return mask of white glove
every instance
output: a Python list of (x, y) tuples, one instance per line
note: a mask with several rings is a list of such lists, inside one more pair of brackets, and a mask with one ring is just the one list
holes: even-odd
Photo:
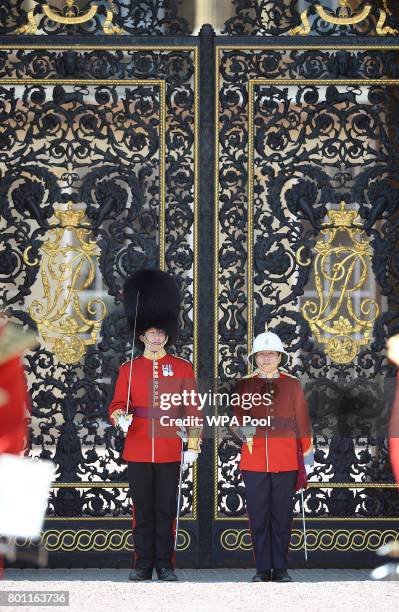
[(186, 466), (190, 465), (196, 461), (198, 457), (198, 452), (190, 450), (188, 450), (183, 452), (183, 465)]
[(120, 415), (117, 423), (119, 428), (125, 433), (127, 433), (132, 421), (133, 415), (124, 413), (125, 414)]

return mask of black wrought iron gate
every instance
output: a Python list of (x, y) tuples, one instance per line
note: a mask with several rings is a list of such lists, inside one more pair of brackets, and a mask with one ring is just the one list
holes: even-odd
[[(246, 374), (245, 357), (253, 337), (268, 325), (280, 334), (293, 356), (291, 368), (306, 384), (315, 435), (316, 465), (305, 497), (310, 565), (373, 565), (375, 550), (386, 540), (398, 537), (398, 500), (389, 465), (386, 435), (395, 377), (384, 354), (385, 337), (398, 332), (398, 157), (399, 45), (395, 36), (396, 20), (385, 1), (370, 11), (362, 2), (351, 25), (342, 11), (329, 20), (311, 0), (290, 8), (283, 2), (237, 2), (237, 14), (226, 23), (223, 37), (205, 25), (198, 36), (191, 36), (175, 2), (144, 1), (138, 14), (132, 2), (89, 2), (62, 15), (44, 2), (32, 1), (32, 13), (22, 11), (24, 2), (9, 0), (0, 11), (0, 114), (1, 297), (16, 323), (37, 328), (40, 348), (26, 357), (32, 404), (30, 455), (53, 459), (58, 467), (42, 540), (53, 566), (129, 566), (132, 550), (130, 506), (124, 465), (118, 461), (124, 438), (107, 423), (107, 410), (119, 364), (128, 358), (130, 342), (125, 329), (120, 292), (124, 277), (140, 267), (162, 267), (178, 277), (185, 301), (177, 353), (193, 361), (199, 379), (219, 382)], [(196, 470), (186, 473), (178, 565), (235, 566), (252, 564), (244, 491), (237, 467), (239, 450), (222, 429), (206, 439)], [(299, 498), (291, 545), (292, 563), (304, 563)]]

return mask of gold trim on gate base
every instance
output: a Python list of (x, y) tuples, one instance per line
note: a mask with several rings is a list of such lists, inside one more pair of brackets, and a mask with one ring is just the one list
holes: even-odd
[[(368, 530), (355, 529), (351, 530), (341, 529), (334, 530), (328, 529), (306, 529), (306, 542), (308, 550), (313, 550), (345, 552), (351, 551), (360, 552), (366, 550), (375, 551), (381, 546), (393, 540), (399, 540), (399, 532), (393, 529), (385, 530), (372, 529)], [(252, 551), (252, 545), (250, 531), (247, 529), (227, 529), (220, 533), (220, 545), (224, 550), (234, 552), (239, 550), (244, 551)], [(304, 549), (304, 535), (302, 529), (292, 529), (291, 536), (290, 550), (295, 551)]]
[[(338, 488), (355, 489), (378, 488), (382, 489), (387, 488), (399, 488), (399, 484), (393, 483), (371, 483), (351, 482), (345, 483), (312, 481), (308, 483), (308, 488), (314, 488), (329, 489)], [(75, 482), (60, 482), (54, 481), (50, 488), (58, 489), (65, 488), (124, 488), (128, 489), (130, 485), (126, 482), (117, 482), (113, 483), (109, 482), (85, 482), (81, 481)]]
[[(72, 552), (76, 551), (83, 552), (100, 552), (133, 551), (132, 530), (113, 529), (109, 530), (103, 529), (84, 529), (78, 530), (67, 529), (63, 530), (46, 530), (42, 532), (41, 539), (41, 544), (46, 551), (51, 552)], [(179, 529), (179, 534), (177, 550), (181, 552), (187, 550), (191, 544), (191, 535), (187, 530)], [(18, 538), (17, 547), (24, 547), (30, 545), (37, 544), (37, 540), (33, 540), (29, 538)], [(10, 538), (9, 542), (15, 542), (15, 538)]]

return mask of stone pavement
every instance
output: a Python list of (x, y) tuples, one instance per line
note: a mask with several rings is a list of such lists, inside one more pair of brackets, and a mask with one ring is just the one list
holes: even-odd
[(0, 605), (0, 611), (20, 609), (24, 611), (56, 610), (72, 612), (151, 612), (159, 610), (167, 610), (173, 612), (234, 612), (248, 609), (252, 612), (265, 611), (348, 612), (354, 609), (387, 612), (399, 608), (399, 581), (374, 582), (370, 579), (368, 570), (313, 570), (289, 570), (295, 582), (287, 584), (261, 583), (249, 583), (254, 571), (250, 569), (232, 569), (178, 570), (179, 583), (160, 583), (154, 578), (152, 582), (132, 583), (127, 580), (128, 569), (60, 569), (14, 570), (8, 569), (0, 583), (0, 590), (36, 590), (40, 591), (61, 590), (69, 591), (70, 602), (68, 607), (17, 606), (4, 608)]

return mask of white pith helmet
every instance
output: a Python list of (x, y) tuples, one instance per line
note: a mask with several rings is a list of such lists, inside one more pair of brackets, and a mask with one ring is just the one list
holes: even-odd
[(281, 360), (279, 365), (283, 366), (287, 363), (288, 359), (288, 354), (283, 347), (281, 340), (278, 335), (272, 332), (267, 331), (262, 333), (257, 336), (254, 341), (252, 350), (248, 355), (247, 359), (250, 364), (253, 364), (253, 356), (258, 352), (267, 350), (270, 351), (276, 351), (281, 353)]

